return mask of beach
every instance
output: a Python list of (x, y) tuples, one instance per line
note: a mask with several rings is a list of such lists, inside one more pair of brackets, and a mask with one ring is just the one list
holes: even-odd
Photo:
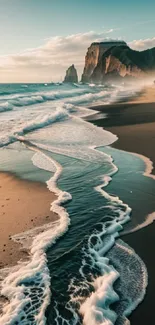
[[(112, 309), (113, 300), (114, 296), (104, 289), (110, 287), (111, 293), (117, 291), (117, 280), (113, 287), (112, 273), (116, 279), (119, 273), (124, 284), (119, 295), (121, 304), (126, 301), (128, 308), (136, 308), (138, 302), (143, 300), (147, 282), (147, 273), (143, 260), (147, 267), (149, 275), (149, 283), (147, 299), (154, 301), (154, 293), (150, 286), (154, 287), (153, 280), (149, 267), (153, 275), (154, 270), (151, 259), (153, 252), (147, 254), (152, 241), (150, 234), (154, 224), (130, 235), (125, 235), (128, 231), (142, 227), (146, 224), (146, 216), (150, 214), (149, 223), (153, 220), (152, 212), (155, 211), (155, 183), (153, 178), (144, 176), (151, 171), (151, 162), (147, 161), (149, 167), (146, 169), (144, 157), (128, 153), (124, 147), (117, 149), (117, 145), (122, 138), (118, 133), (121, 128), (131, 126), (136, 130), (134, 121), (136, 116), (136, 126), (140, 126), (155, 123), (153, 103), (147, 103), (150, 113), (146, 114), (145, 106), (142, 96), (147, 98), (146, 90), (121, 88), (113, 86), (103, 90), (99, 86), (79, 85), (78, 89), (73, 85), (50, 85), (46, 87), (42, 85), (29, 85), (23, 93), (23, 84), (11, 87), (9, 96), (2, 98), (3, 106), (12, 105), (11, 110), (7, 110), (0, 115), (1, 139), (0, 176), (1, 234), (1, 274), (5, 268), (9, 273), (3, 283), (2, 296), (9, 300), (8, 309), (0, 320), (0, 324), (4, 324), (4, 316), (12, 321), (16, 320), (16, 311), (20, 309), (18, 321), (22, 322), (23, 312), (21, 301), (21, 289), (23, 294), (22, 303), (29, 297), (32, 308), (25, 312), (25, 319), (34, 319), (38, 314), (42, 322), (46, 310), (47, 324), (65, 322), (74, 322), (79, 316), (79, 310), (75, 308), (85, 296), (85, 302), (90, 301), (90, 308), (83, 310), (89, 314), (91, 320), (91, 310), (97, 310), (101, 298), (103, 306), (103, 315), (106, 308)], [(121, 264), (122, 270), (115, 263), (112, 256), (107, 270), (107, 258), (102, 259), (111, 249), (114, 243), (108, 233), (103, 234), (103, 228), (106, 222), (109, 229), (117, 219), (117, 227), (112, 227), (113, 237), (117, 236), (116, 229), (122, 229), (121, 238), (131, 246), (131, 251), (126, 256), (125, 265)], [(84, 116), (93, 112), (85, 107), (100, 102), (106, 103), (108, 99), (115, 98), (115, 103), (94, 108), (100, 112), (89, 116), (91, 123), (86, 123)], [(103, 277), (103, 296), (98, 295), (98, 291), (92, 282), (94, 278), (99, 279)], [(147, 309), (144, 319), (151, 315), (146, 298), (142, 305)], [(27, 259), (26, 263), (19, 263), (17, 273), (9, 266), (16, 265), (19, 260)], [(140, 306), (132, 316), (133, 324), (137, 324), (137, 316), (139, 312)], [(131, 147), (131, 152), (147, 155), (145, 153)], [(91, 306), (91, 292), (96, 296), (95, 303)], [(148, 237), (147, 249), (143, 248), (141, 242), (146, 245), (144, 239)], [(40, 303), (35, 305), (33, 301), (38, 298), (39, 291)], [(118, 264), (121, 259), (121, 251), (117, 254)], [(14, 300), (16, 296), (18, 300), (14, 311)], [(131, 254), (133, 258), (130, 273), (130, 258)], [(12, 101), (12, 92), (16, 97), (16, 102)], [(105, 321), (113, 321), (110, 314)], [(100, 245), (105, 249), (104, 253), (99, 249)], [(101, 256), (102, 261), (99, 268), (98, 261)], [(127, 289), (127, 294), (123, 299), (122, 295)], [(148, 123), (144, 123), (147, 114)], [(132, 207), (132, 215), (129, 223), (131, 210)], [(143, 231), (146, 235), (141, 238)], [(127, 101), (127, 94), (131, 97)], [(75, 307), (75, 298), (78, 299)], [(128, 142), (125, 138), (124, 145)], [(113, 262), (115, 269), (113, 274)], [(133, 251), (133, 247), (138, 255)], [(108, 279), (105, 275), (110, 275)], [(116, 128), (115, 132), (111, 129)]]
[(7, 266), (15, 265), (20, 260), (28, 257), (28, 251), (19, 244), (11, 239), (13, 235), (24, 232), (29, 230), (43, 225), (52, 221), (55, 221), (58, 217), (57, 215), (50, 211), (50, 206), (52, 202), (56, 199), (56, 196), (47, 189), (46, 184), (39, 182), (35, 182), (24, 180), (18, 178), (14, 175), (9, 173), (0, 173), (0, 253), (1, 259), (0, 264), (0, 268)]
[[(113, 147), (122, 150), (146, 156), (153, 162), (153, 166), (155, 166), (155, 122), (155, 87), (147, 88), (136, 98), (118, 102), (110, 105), (96, 107), (92, 108), (100, 112), (97, 114), (88, 118), (96, 125), (101, 126), (118, 136), (118, 140), (111, 146)], [(143, 260), (146, 265), (148, 272), (149, 281), (146, 295), (144, 300), (138, 308), (134, 311), (130, 317), (131, 325), (146, 324), (154, 325), (154, 308), (155, 292), (154, 294), (155, 281), (154, 277), (155, 271), (154, 255), (155, 239), (155, 225), (153, 222), (152, 224), (136, 232), (122, 236), (122, 239), (130, 245)], [(142, 199), (138, 207), (129, 198), (130, 206), (132, 209), (132, 216), (136, 217), (137, 213), (143, 214), (146, 206), (149, 206), (150, 201), (145, 202), (145, 198), (142, 193), (141, 199)], [(106, 114), (107, 118), (102, 118), (102, 114)], [(155, 169), (153, 168), (152, 173), (155, 174)], [(150, 188), (150, 193), (154, 190)]]

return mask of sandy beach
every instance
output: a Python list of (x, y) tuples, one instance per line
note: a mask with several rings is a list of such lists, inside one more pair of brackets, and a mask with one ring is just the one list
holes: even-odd
[[(155, 167), (155, 91), (155, 87), (151, 87), (144, 90), (138, 97), (128, 101), (115, 103), (115, 104), (96, 107), (92, 109), (98, 110), (99, 114), (95, 116), (95, 115), (89, 118), (95, 125), (101, 126), (118, 136), (118, 140), (112, 145), (115, 148), (144, 155), (152, 160), (154, 167)], [(155, 271), (154, 255), (155, 239), (155, 223), (134, 233), (123, 236), (122, 239), (135, 249), (136, 253), (143, 259), (147, 267), (149, 278), (149, 282), (145, 299), (142, 303), (132, 314), (130, 318), (131, 324), (135, 325), (139, 324), (144, 325), (148, 324), (150, 325), (154, 325), (154, 308), (155, 292), (154, 294), (155, 281), (154, 277)], [(137, 210), (133, 208), (133, 216), (137, 214)], [(102, 118), (102, 114), (107, 114), (107, 118)], [(151, 171), (155, 175), (155, 168)]]
[(15, 265), (19, 259), (22, 259), (27, 256), (27, 251), (20, 246), (19, 244), (14, 242), (10, 237), (14, 235), (31, 229), (35, 227), (43, 225), (55, 220), (59, 217), (57, 215), (50, 211), (50, 205), (55, 198), (57, 197), (47, 189), (46, 184), (41, 183), (22, 180), (11, 174), (7, 173), (0, 173), (0, 254), (1, 258), (0, 263), (0, 268), (9, 265)]

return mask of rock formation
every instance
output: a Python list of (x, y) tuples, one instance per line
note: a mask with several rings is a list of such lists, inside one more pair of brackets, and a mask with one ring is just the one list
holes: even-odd
[(103, 55), (107, 50), (113, 46), (118, 46), (125, 45), (127, 44), (123, 41), (119, 41), (113, 42), (107, 41), (105, 42), (97, 43), (92, 43), (90, 47), (88, 49), (85, 59), (85, 64), (84, 71), (82, 75), (82, 82), (89, 82), (92, 74), (95, 68), (100, 61)]
[(76, 83), (78, 82), (78, 78), (77, 71), (74, 65), (74, 64), (68, 68), (66, 72), (66, 76), (65, 77), (64, 82), (69, 83)]
[(86, 57), (84, 71), (82, 77), (82, 82), (90, 82), (101, 83), (110, 79), (115, 79), (113, 78), (121, 79), (125, 77), (140, 78), (146, 76), (150, 73), (155, 72), (155, 48), (147, 50), (141, 52), (130, 49), (125, 42), (104, 42), (102, 43), (93, 43), (88, 50)]

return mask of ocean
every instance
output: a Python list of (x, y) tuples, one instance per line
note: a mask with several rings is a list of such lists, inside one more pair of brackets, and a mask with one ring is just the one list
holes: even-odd
[[(21, 263), (14, 267), (1, 269), (0, 273), (1, 281), (1, 294), (8, 299), (8, 303), (3, 307), (3, 312), (0, 318), (0, 324), (15, 325), (15, 324), (32, 325), (100, 325), (126, 325), (130, 323), (128, 317), (131, 313), (143, 299), (146, 291), (148, 279), (146, 266), (139, 256), (122, 240), (121, 235), (137, 229), (147, 222), (141, 216), (136, 221), (132, 219), (131, 208), (121, 197), (121, 179), (127, 179), (124, 186), (127, 190), (131, 180), (131, 172), (134, 182), (136, 177), (142, 185), (145, 168), (145, 163), (140, 157), (111, 148), (110, 145), (117, 140), (117, 136), (86, 121), (85, 117), (95, 113), (87, 107), (103, 103), (108, 104), (134, 94), (138, 89), (127, 88), (123, 85), (116, 85), (71, 84), (0, 84), (0, 170), (12, 172), (20, 178), (35, 181), (46, 182), (48, 190), (55, 193), (58, 199), (51, 204), (51, 210), (57, 213), (60, 217), (57, 221), (41, 226), (39, 233), (35, 228), (25, 233), (15, 235), (13, 239), (31, 250), (29, 261)], [(129, 167), (133, 166), (129, 176)], [(123, 161), (123, 176), (121, 166)]]

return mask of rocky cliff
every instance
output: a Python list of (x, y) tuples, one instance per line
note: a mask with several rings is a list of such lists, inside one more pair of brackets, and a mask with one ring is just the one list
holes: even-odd
[(125, 45), (127, 44), (123, 41), (119, 41), (113, 42), (105, 41), (107, 42), (96, 43), (92, 43), (90, 47), (88, 49), (85, 59), (85, 64), (84, 71), (82, 75), (82, 82), (89, 82), (92, 74), (95, 68), (100, 61), (104, 53), (113, 46), (118, 46)]
[(64, 82), (69, 83), (76, 83), (78, 82), (78, 78), (77, 71), (74, 65), (74, 64), (68, 68), (66, 72), (66, 76), (65, 77)]
[[(125, 43), (121, 44), (119, 42), (115, 43), (109, 43), (109, 48), (106, 43), (96, 43), (96, 45), (92, 44), (87, 53), (86, 57), (86, 61), (83, 75), (82, 76), (82, 82), (90, 82), (101, 83), (107, 80), (116, 78), (119, 79), (126, 77), (139, 78), (146, 76), (150, 73), (155, 72), (155, 48), (140, 52), (130, 49)], [(96, 54), (97, 52), (101, 53), (95, 56), (93, 61), (93, 56), (91, 52), (92, 47)], [(96, 51), (94, 47), (94, 46), (96, 46)]]

